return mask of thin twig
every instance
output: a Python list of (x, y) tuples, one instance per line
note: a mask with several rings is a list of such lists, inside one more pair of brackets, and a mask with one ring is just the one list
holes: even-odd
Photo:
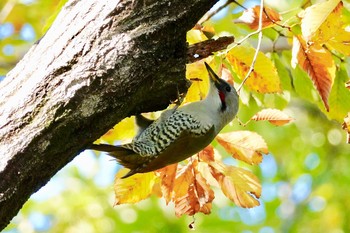
[(198, 22), (197, 24), (202, 25), (202, 24), (210, 19), (216, 14), (226, 7), (232, 3), (234, 3), (239, 6), (245, 10), (247, 10), (248, 9), (236, 1), (234, 0), (227, 0), (224, 4), (218, 7), (217, 9), (210, 12), (209, 12), (202, 17)]
[(259, 34), (258, 37), (258, 42), (257, 46), (253, 59), (252, 63), (248, 72), (246, 76), (243, 80), (239, 87), (238, 87), (237, 91), (240, 92), (240, 90), (243, 86), (244, 84), (247, 80), (252, 72), (253, 72), (254, 68), (257, 58), (261, 46), (262, 38), (262, 20), (264, 4), (264, 0), (261, 0), (260, 6), (259, 19), (259, 26), (257, 32)]
[[(285, 28), (289, 30), (290, 32), (291, 30), (291, 28), (289, 26), (283, 25), (279, 23), (270, 17), (271, 16), (267, 13), (266, 9), (263, 9), (264, 12), (267, 18), (274, 24), (283, 28)], [(281, 34), (278, 30), (277, 33), (279, 33), (279, 35), (283, 35), (283, 36), (285, 35)]]
[(238, 2), (234, 0), (231, 1), (245, 10), (247, 10), (247, 8), (242, 5)]
[(252, 36), (261, 32), (261, 29), (259, 32), (259, 29), (255, 31), (250, 33), (243, 38), (237, 42), (235, 42), (233, 46), (229, 48), (229, 50), (239, 45), (240, 45), (246, 40)]
[(233, 2), (236, 2), (232, 0), (227, 0), (225, 3), (216, 9), (212, 11), (209, 12), (202, 17), (198, 22), (198, 24), (202, 25), (202, 24), (210, 19), (216, 14), (226, 7), (227, 6)]

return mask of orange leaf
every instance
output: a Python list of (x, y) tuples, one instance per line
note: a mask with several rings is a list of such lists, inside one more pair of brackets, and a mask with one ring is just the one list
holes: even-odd
[(214, 193), (210, 186), (198, 171), (194, 168), (193, 172), (195, 172), (194, 181), (188, 188), (187, 192), (182, 196), (178, 196), (175, 200), (175, 212), (178, 217), (184, 214), (191, 215), (201, 212), (205, 214), (209, 214), (211, 212), (212, 202), (214, 198)]
[(198, 153), (199, 157), (199, 159), (207, 163), (214, 162), (215, 160), (214, 153), (214, 149), (212, 145), (210, 143), (208, 146), (203, 149), (203, 150)]
[[(250, 28), (254, 30), (258, 29), (259, 25), (260, 7), (258, 5), (253, 8), (250, 8), (244, 11), (242, 15), (238, 19), (234, 21), (236, 23), (240, 23), (247, 24)], [(262, 22), (262, 28), (267, 28), (265, 27), (273, 26), (275, 22), (278, 22), (282, 20), (282, 18), (280, 14), (272, 9), (268, 7), (264, 7), (263, 17)]]
[(295, 36), (293, 40), (292, 61), (292, 66), (295, 67), (297, 63), (301, 68), (307, 72), (312, 80), (314, 85), (319, 93), (326, 108), (329, 112), (328, 96), (329, 98), (330, 91), (334, 81), (336, 68), (331, 53), (318, 44), (308, 44), (299, 36)]
[[(210, 166), (211, 170), (213, 169), (217, 171), (218, 172), (223, 172), (225, 167), (225, 165), (224, 164), (219, 161), (221, 161), (217, 154), (214, 153), (214, 149), (213, 146), (209, 145), (207, 147), (198, 153), (199, 160), (206, 164)], [(210, 179), (209, 177), (207, 178), (207, 177), (205, 178)]]
[(174, 199), (176, 199), (179, 197), (184, 196), (187, 192), (189, 188), (190, 185), (194, 182), (193, 171), (194, 167), (193, 163), (190, 163), (185, 166), (180, 167), (180, 165), (179, 164), (180, 169), (177, 172), (174, 185)]
[(119, 178), (127, 173), (128, 169), (121, 169), (116, 176), (114, 187), (115, 193), (115, 205), (123, 204), (128, 203), (135, 203), (147, 198), (151, 195), (156, 179), (157, 178), (153, 172), (146, 173), (142, 174), (136, 174), (124, 179)]
[(268, 154), (268, 149), (266, 144), (262, 137), (256, 133), (248, 131), (237, 131), (235, 132), (224, 133), (217, 135), (216, 139), (225, 149), (229, 153), (235, 158), (245, 162), (249, 164), (259, 164), (262, 160), (262, 154)]
[(251, 119), (257, 121), (268, 121), (272, 124), (279, 126), (289, 123), (293, 119), (283, 112), (279, 110), (275, 109), (265, 109), (255, 114)]
[(258, 179), (254, 174), (247, 170), (240, 168), (232, 166), (227, 166), (224, 173), (218, 173), (214, 176), (218, 181), (225, 196), (227, 197), (237, 205), (241, 207), (247, 208), (251, 208), (259, 205), (259, 201), (257, 200), (261, 195), (261, 185)]
[(162, 195), (164, 198), (167, 204), (171, 201), (173, 191), (175, 180), (176, 173), (178, 164), (177, 163), (165, 167), (156, 171), (156, 175), (157, 173), (160, 178), (161, 182), (161, 189)]
[(347, 143), (350, 144), (350, 113), (348, 113), (348, 114), (344, 119), (344, 123), (343, 121), (342, 127), (347, 133)]

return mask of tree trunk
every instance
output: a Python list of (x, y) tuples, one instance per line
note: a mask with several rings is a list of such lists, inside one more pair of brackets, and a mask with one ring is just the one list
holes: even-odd
[(186, 33), (216, 1), (212, 0), (122, 0), (118, 1), (112, 0), (71, 0), (66, 4), (45, 36), (32, 47), (25, 56), (0, 84), (0, 229), (4, 228), (17, 213), (30, 195), (46, 184), (51, 177), (85, 148), (124, 118), (138, 113), (163, 109), (181, 93), (187, 90), (188, 84), (185, 78), (186, 48)]

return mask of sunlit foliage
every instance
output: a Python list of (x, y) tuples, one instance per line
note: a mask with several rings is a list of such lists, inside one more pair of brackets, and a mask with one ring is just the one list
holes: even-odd
[[(350, 202), (348, 197), (350, 177), (348, 170), (350, 163), (346, 134), (350, 132), (349, 114), (350, 106), (349, 81), (349, 3), (331, 0), (321, 3), (305, 1), (266, 1), (268, 17), (263, 18), (263, 47), (258, 56), (255, 69), (240, 93), (241, 102), (238, 117), (243, 123), (232, 122), (212, 144), (213, 148), (209, 147), (189, 162), (146, 175), (149, 182), (135, 188), (140, 194), (139, 199), (149, 198), (138, 203), (114, 206), (122, 197), (116, 198), (113, 188), (114, 177), (117, 172), (123, 172), (117, 164), (104, 154), (96, 156), (90, 152), (84, 152), (52, 179), (49, 183), (30, 199), (4, 232), (188, 232), (188, 224), (193, 221), (192, 217), (183, 216), (179, 218), (174, 215), (212, 212), (211, 215), (196, 214), (194, 227), (200, 232), (350, 232)], [(0, 76), (4, 76), (16, 63), (33, 43), (42, 36), (48, 19), (58, 7), (58, 1), (33, 0), (29, 1), (8, 1), (0, 1)], [(260, 9), (255, 1), (247, 1), (242, 4), (249, 10), (245, 11), (234, 2), (203, 24), (216, 36), (234, 35), (236, 43), (258, 28), (257, 21)], [(207, 59), (217, 72), (226, 73), (238, 85), (249, 68), (258, 36), (253, 35), (241, 44)], [(195, 101), (204, 97), (207, 90), (207, 79), (203, 65), (199, 62), (187, 65), (187, 78), (204, 80), (193, 82), (185, 101)], [(132, 119), (126, 119), (118, 126), (125, 134), (117, 130), (111, 131), (103, 138), (106, 142), (118, 144), (134, 134)], [(205, 32), (195, 29), (187, 33), (190, 44), (208, 39)], [(255, 202), (258, 196), (260, 205), (250, 209), (241, 208)], [(173, 174), (177, 168), (180, 172), (173, 180), (165, 174)], [(176, 180), (183, 183), (182, 189), (176, 188)], [(244, 199), (236, 199), (235, 192), (240, 193)], [(211, 174), (211, 179), (203, 180), (206, 173)], [(123, 185), (138, 186), (135, 182)], [(195, 188), (189, 182), (198, 183)], [(239, 24), (234, 23), (239, 18)]]

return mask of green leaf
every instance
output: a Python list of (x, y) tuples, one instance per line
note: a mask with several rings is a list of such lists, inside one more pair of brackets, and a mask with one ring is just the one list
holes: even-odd
[(316, 92), (311, 80), (307, 75), (305, 71), (301, 70), (301, 69), (298, 65), (295, 69), (291, 69), (293, 80), (293, 85), (295, 90), (299, 97), (303, 98), (312, 102), (313, 102), (318, 99), (314, 97), (317, 96)]
[(292, 81), (292, 79), (288, 70), (289, 67), (290, 70), (290, 68), (289, 63), (287, 68), (286, 65), (287, 64), (283, 64), (280, 57), (279, 58), (278, 54), (274, 53), (272, 56), (273, 61), (275, 66), (277, 69), (278, 74), (280, 78), (282, 90), (291, 90), (292, 86), (291, 87)]
[(345, 86), (345, 82), (349, 80), (345, 66), (346, 65), (341, 65), (340, 69), (337, 72), (331, 92), (329, 97), (330, 109), (329, 113), (327, 114), (329, 118), (334, 119), (341, 123), (346, 115), (350, 110), (350, 92)]

